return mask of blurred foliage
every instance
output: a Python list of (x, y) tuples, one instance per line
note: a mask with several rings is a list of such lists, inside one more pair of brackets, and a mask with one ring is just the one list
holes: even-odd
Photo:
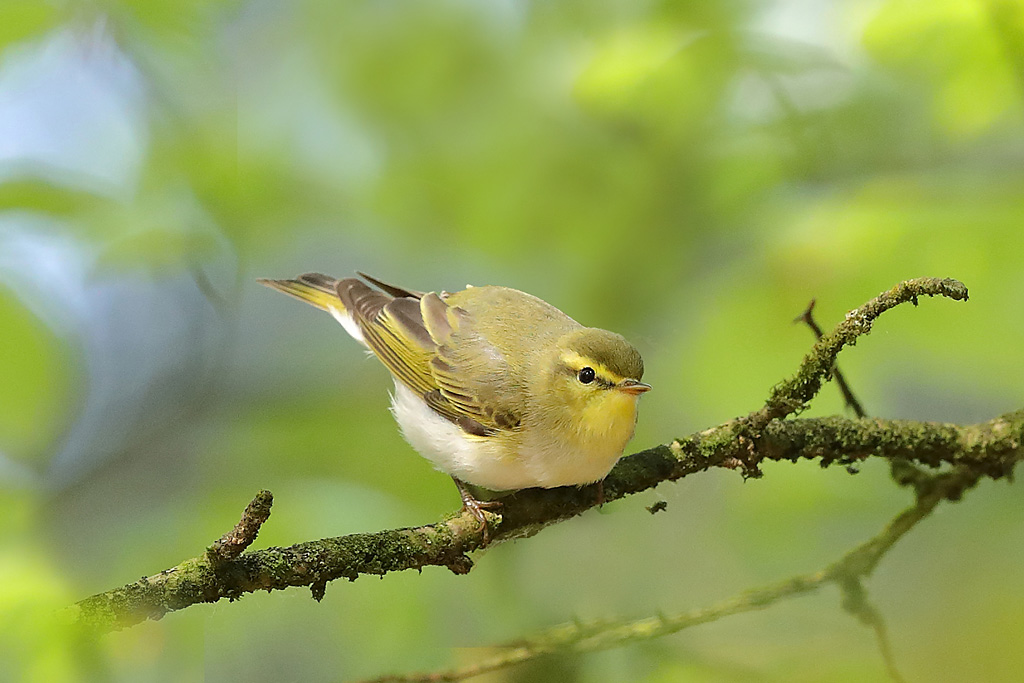
[[(806, 465), (769, 467), (763, 480), (742, 484), (732, 472), (697, 477), (486, 553), (467, 578), (434, 571), (330, 586), (321, 605), (298, 591), (194, 609), (95, 641), (50, 618), (55, 607), (191, 557), (229, 528), (257, 489), (272, 489), (278, 504), (258, 543), (283, 544), (314, 537), (431, 521), (458, 504), (451, 485), (403, 443), (387, 413), (386, 376), (325, 317), (259, 289), (252, 279), (315, 270), (342, 275), (358, 269), (416, 288), (453, 290), (468, 282), (512, 285), (544, 297), (583, 322), (621, 331), (642, 349), (654, 391), (644, 399), (636, 445), (662, 442), (754, 409), (812, 342), (808, 330), (788, 323), (815, 296), (823, 327), (884, 288), (911, 276), (957, 276), (972, 289), (968, 306), (931, 302), (889, 314), (840, 364), (872, 414), (969, 422), (1024, 406), (1024, 7), (1016, 0), (697, 2), (659, 0), (274, 2), (12, 0), (0, 19), (0, 594), (0, 680), (335, 680), (468, 661), (490, 644), (571, 618), (629, 617), (702, 605), (754, 585), (819, 566), (873, 533), (905, 500), (877, 463), (855, 477)], [(888, 620), (898, 662), (911, 681), (1017, 680), (1022, 666), (1020, 493), (1002, 483), (986, 485), (912, 534), (884, 563), (868, 588)], [(636, 681), (870, 681), (884, 674), (870, 633), (840, 611), (837, 595), (823, 594), (648, 644), (495, 676), (488, 680)], [(843, 411), (837, 392), (825, 391), (810, 414)], [(643, 508), (665, 498), (669, 510), (652, 518)]]
[(60, 367), (67, 364), (66, 352), (40, 321), (11, 297), (0, 291), (0, 318), (4, 324), (5, 351), (4, 362), (0, 367), (0, 385), (9, 389), (0, 393), (0, 440), (8, 453), (27, 458), (41, 458), (52, 445), (55, 433), (62, 427), (61, 420), (63, 408), (68, 399), (69, 378)]

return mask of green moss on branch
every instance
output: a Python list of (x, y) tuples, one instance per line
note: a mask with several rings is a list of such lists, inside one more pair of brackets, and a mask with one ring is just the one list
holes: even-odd
[[(278, 590), (296, 586), (311, 586), (319, 596), (325, 584), (341, 577), (346, 579), (438, 565), (462, 575), (473, 566), (466, 553), (478, 548), (481, 541), (475, 520), (463, 514), (432, 525), (345, 536), (247, 552), (233, 559), (214, 561), (208, 553), (186, 561), (173, 568), (113, 590), (87, 598), (75, 606), (81, 620), (102, 628), (124, 627), (199, 603), (238, 598), (256, 590)], [(766, 427), (755, 456), (758, 461), (817, 459), (823, 464), (848, 464), (869, 457), (902, 459), (930, 466), (953, 465), (985, 477), (1004, 477), (1024, 455), (1024, 410), (979, 425), (965, 426), (896, 420), (825, 418), (774, 422)], [(605, 481), (605, 497), (610, 501), (749, 455), (747, 444), (722, 436), (733, 433), (731, 423), (623, 458)], [(494, 516), (492, 543), (533, 535), (545, 527), (578, 515), (597, 504), (593, 487), (571, 488), (526, 490), (505, 498), (501, 517)]]

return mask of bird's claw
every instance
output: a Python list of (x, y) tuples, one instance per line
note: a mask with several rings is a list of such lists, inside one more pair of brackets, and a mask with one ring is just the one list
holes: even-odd
[(486, 517), (482, 511), (500, 509), (503, 502), (495, 500), (486, 500), (482, 501), (475, 498), (461, 481), (453, 477), (459, 490), (463, 505), (462, 512), (469, 512), (479, 523), (477, 531), (481, 533), (482, 537), (481, 547), (486, 546), (490, 541), (490, 535)]

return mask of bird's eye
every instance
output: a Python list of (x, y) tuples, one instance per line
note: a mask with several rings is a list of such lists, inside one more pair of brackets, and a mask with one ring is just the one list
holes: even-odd
[(579, 381), (584, 384), (588, 384), (594, 381), (596, 375), (594, 370), (590, 367), (584, 367), (579, 371), (577, 376)]

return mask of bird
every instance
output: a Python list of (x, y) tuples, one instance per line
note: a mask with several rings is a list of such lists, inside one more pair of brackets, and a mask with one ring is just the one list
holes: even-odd
[(533, 295), (504, 286), (469, 286), (458, 292), (424, 292), (391, 285), (357, 271), (357, 276), (338, 279), (319, 273), (307, 273), (292, 279), (262, 279), (258, 282), (330, 313), (347, 333), (381, 361), (395, 380), (390, 408), (406, 441), (439, 470), (450, 475), (458, 488), (463, 506), (477, 521), (485, 546), (490, 539), (484, 510), (502, 506), (499, 500), (478, 500), (467, 485), (494, 492), (598, 484), (598, 501), (603, 502), (603, 480), (622, 455), (635, 430), (639, 397), (652, 387), (642, 381), (644, 366), (640, 352), (620, 334), (580, 324), (554, 306)]

